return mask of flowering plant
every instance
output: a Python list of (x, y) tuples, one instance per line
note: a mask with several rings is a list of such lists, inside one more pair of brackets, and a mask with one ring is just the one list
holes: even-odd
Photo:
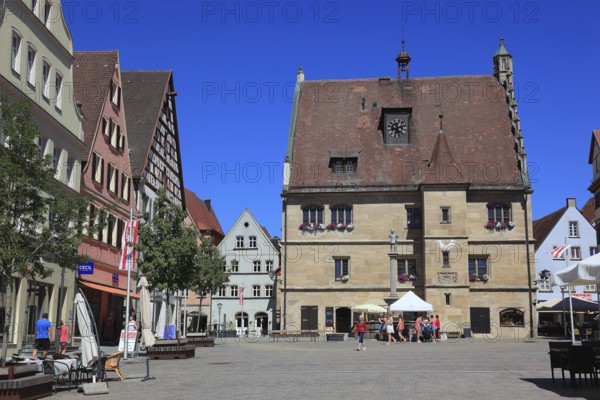
[(492, 230), (500, 231), (505, 230), (512, 230), (515, 226), (514, 222), (510, 221), (509, 222), (499, 221), (496, 222), (492, 221), (488, 221), (484, 226), (485, 229)]
[(326, 229), (324, 224), (320, 224), (312, 223), (306, 224), (302, 223), (304, 224), (300, 224), (298, 229), (304, 232), (309, 231), (315, 232)]
[(354, 225), (351, 223), (347, 225), (346, 228), (349, 232), (350, 231), (354, 229)]
[(478, 279), (478, 275), (474, 274), (470, 274), (472, 275), (469, 275), (469, 281), (472, 282), (476, 281)]
[(332, 223), (328, 224), (326, 227), (326, 229), (331, 230), (332, 230), (336, 229), (337, 225)]
[(343, 275), (343, 274), (339, 276), (339, 279), (343, 281), (348, 281), (349, 279), (349, 275)]
[(399, 274), (397, 278), (398, 281), (403, 282), (409, 281), (410, 279), (409, 275), (405, 274)]
[(338, 223), (336, 227), (339, 230), (345, 230), (347, 226), (346, 225), (342, 223)]
[(488, 274), (479, 274), (481, 275), (476, 274), (472, 274), (470, 275), (469, 276), (469, 281), (472, 282), (478, 281), (487, 282), (490, 278)]

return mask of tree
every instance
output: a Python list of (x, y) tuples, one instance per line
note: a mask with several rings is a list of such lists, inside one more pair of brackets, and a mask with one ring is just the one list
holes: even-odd
[[(213, 294), (222, 286), (229, 281), (229, 274), (223, 270), (224, 258), (220, 253), (217, 247), (215, 246), (211, 237), (200, 236), (200, 242), (198, 248), (198, 253), (196, 257), (196, 265), (197, 269), (195, 277), (191, 280), (190, 287), (194, 292), (201, 295), (201, 299), (199, 307), (201, 308), (202, 304), (202, 294), (208, 293)], [(196, 330), (199, 331), (200, 319), (198, 317)]]
[[(156, 215), (151, 221), (140, 228), (139, 238), (140, 242), (136, 247), (143, 255), (139, 262), (139, 271), (145, 276), (152, 287), (165, 291), (168, 300), (170, 295), (179, 290), (188, 289), (191, 281), (196, 274), (197, 269), (196, 256), (198, 252), (198, 248), (195, 231), (191, 227), (184, 226), (185, 212), (180, 206), (170, 202), (164, 189), (160, 189), (157, 193), (158, 197), (156, 203)], [(167, 305), (167, 326), (170, 320), (170, 307)]]
[[(4, 99), (0, 99), (0, 238), (0, 290), (7, 300), (4, 333), (6, 339), (8, 335), (12, 305), (12, 277), (17, 276), (31, 279), (48, 277), (54, 272), (52, 266), (44, 261), (51, 261), (72, 270), (84, 258), (78, 255), (78, 246), (82, 236), (82, 230), (80, 224), (86, 209), (86, 201), (78, 194), (56, 180), (52, 156), (43, 156), (36, 143), (41, 133), (32, 118), (31, 106), (28, 101), (17, 104), (10, 104)], [(2, 346), (2, 364), (6, 360), (7, 340), (4, 340)]]

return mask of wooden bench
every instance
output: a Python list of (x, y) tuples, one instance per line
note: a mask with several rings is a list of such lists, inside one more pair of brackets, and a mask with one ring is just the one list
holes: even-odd
[(188, 339), (182, 339), (178, 340), (157, 340), (154, 346), (147, 348), (147, 356), (151, 359), (185, 359), (194, 357), (195, 353), (196, 345), (188, 344)]
[(54, 375), (46, 374), (37, 374), (38, 368), (36, 363), (30, 364), (0, 367), (0, 398), (8, 400), (25, 400), (36, 399), (52, 395), (53, 391)]
[(442, 332), (442, 334), (445, 334), (447, 339), (460, 339), (461, 337), (461, 333), (457, 331), (449, 331), (447, 332)]
[(187, 342), (187, 343), (191, 345), (195, 345), (197, 347), (214, 347), (215, 343), (214, 342), (214, 338), (210, 337), (203, 336), (189, 337), (188, 335)]

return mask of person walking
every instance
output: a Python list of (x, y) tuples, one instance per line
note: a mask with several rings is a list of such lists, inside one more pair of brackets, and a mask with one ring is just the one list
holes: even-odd
[(358, 323), (354, 325), (353, 332), (358, 332), (358, 344), (357, 351), (361, 351), (361, 344), (362, 346), (362, 351), (366, 351), (366, 347), (364, 344), (364, 334), (367, 330), (368, 329), (363, 316), (361, 316)]
[(397, 326), (397, 330), (399, 337), (399, 339), (405, 342), (406, 342), (406, 339), (403, 334), (404, 333), (405, 325), (401, 315), (400, 314)]
[(35, 345), (34, 349), (32, 353), (32, 358), (35, 359), (37, 355), (38, 351), (42, 350), (42, 358), (45, 359), (51, 343), (51, 335), (52, 325), (48, 318), (48, 313), (43, 313), (41, 318), (36, 322), (35, 335)]
[(393, 320), (392, 314), (388, 314), (386, 320), (386, 325), (387, 341), (386, 345), (389, 345), (392, 341), (395, 343), (397, 342), (395, 338), (393, 337), (394, 333), (394, 329)]
[(421, 343), (421, 332), (423, 316), (421, 315), (419, 315), (415, 322), (415, 331), (416, 329), (417, 342)]
[(70, 330), (68, 326), (61, 320), (60, 323), (60, 334), (59, 338), (60, 350), (60, 354), (64, 354), (66, 353), (68, 342), (69, 344), (71, 340), (70, 335)]

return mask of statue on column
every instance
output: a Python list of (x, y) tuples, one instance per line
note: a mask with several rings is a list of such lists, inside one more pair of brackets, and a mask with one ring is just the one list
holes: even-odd
[(391, 230), (389, 237), (390, 248), (390, 252), (393, 253), (397, 253), (397, 237), (394, 230)]

